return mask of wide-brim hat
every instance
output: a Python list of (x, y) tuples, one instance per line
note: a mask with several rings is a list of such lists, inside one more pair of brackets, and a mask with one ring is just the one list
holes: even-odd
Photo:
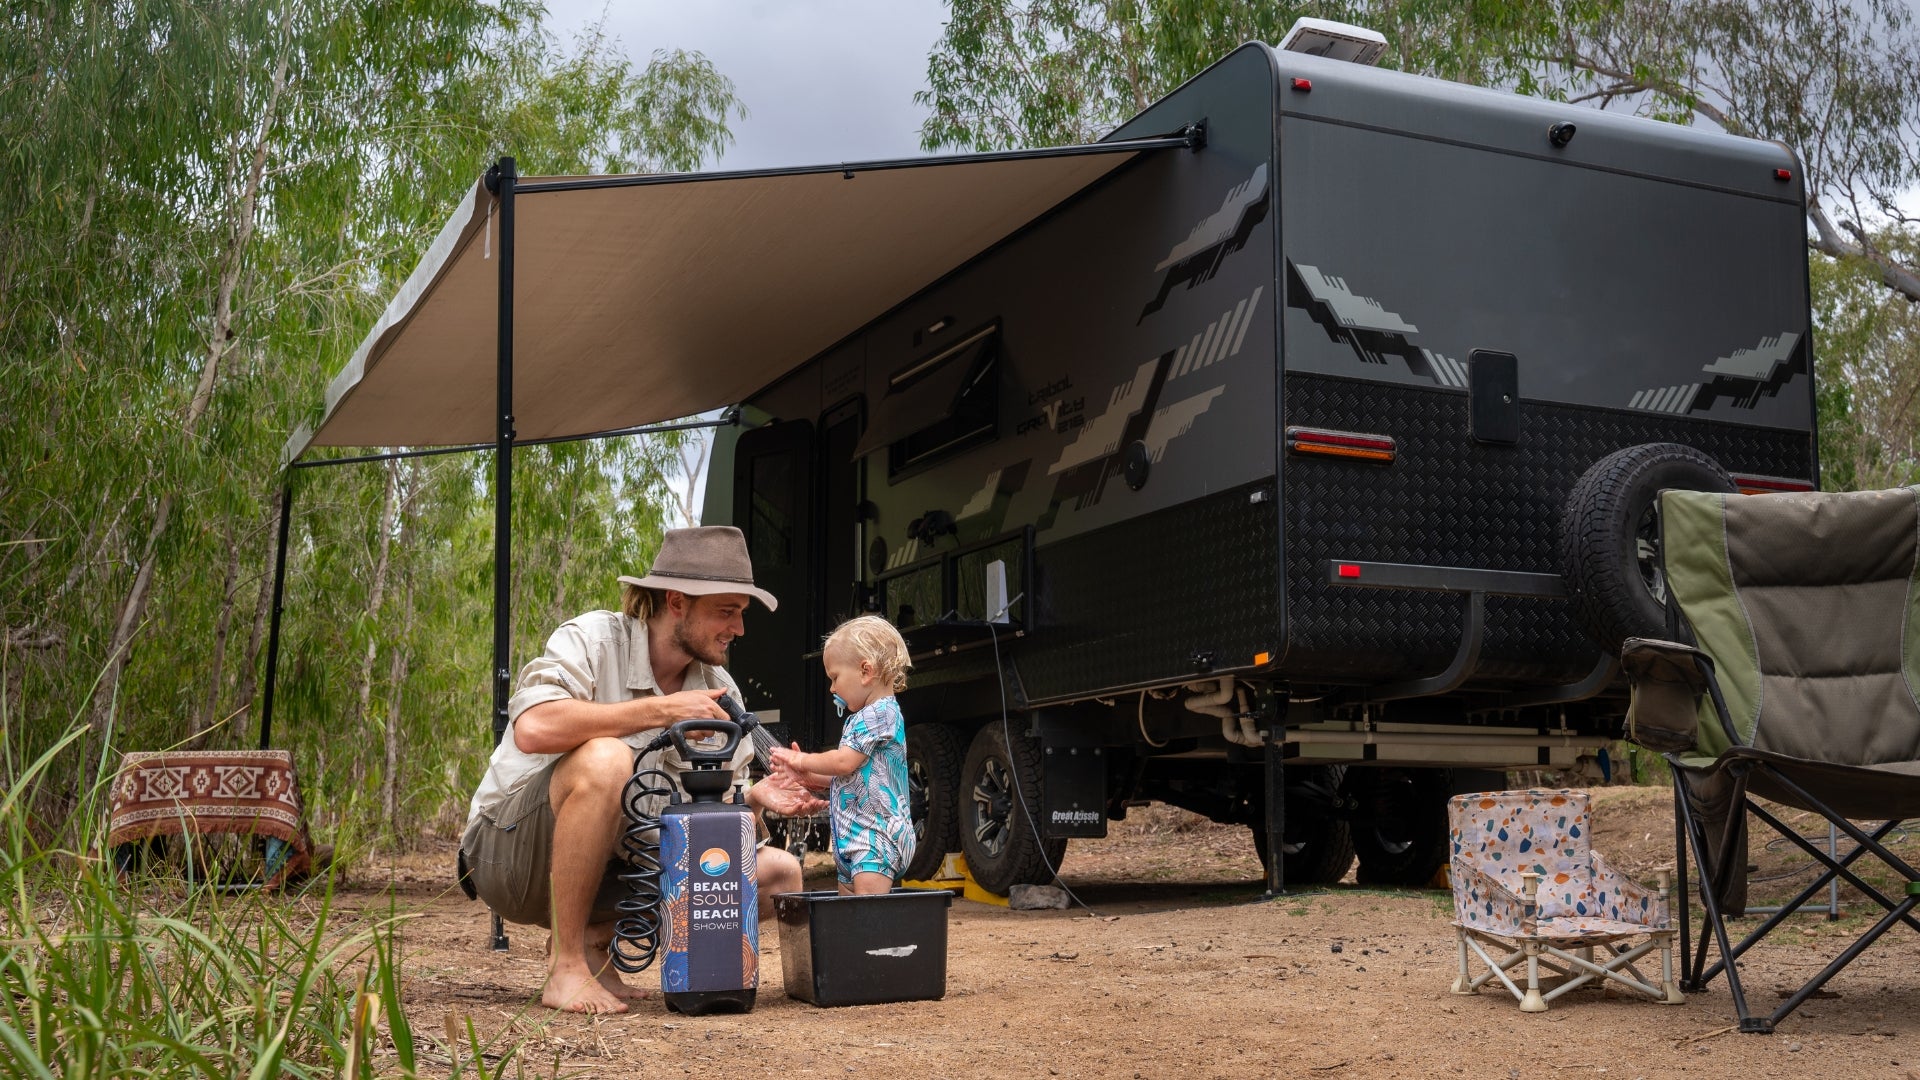
[(667, 531), (649, 572), (645, 577), (619, 576), (619, 582), (640, 587), (676, 591), (690, 595), (745, 594), (760, 600), (770, 612), (778, 607), (776, 597), (754, 585), (751, 561), (743, 533), (733, 526), (704, 526)]

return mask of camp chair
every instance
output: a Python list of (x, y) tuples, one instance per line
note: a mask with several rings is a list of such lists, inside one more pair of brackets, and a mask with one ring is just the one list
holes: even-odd
[[(1666, 491), (1659, 498), (1661, 534), (1671, 640), (1627, 639), (1621, 657), (1633, 687), (1628, 733), (1636, 743), (1666, 753), (1675, 777), (1681, 904), (1682, 988), (1697, 991), (1724, 971), (1743, 1031), (1766, 1033), (1898, 922), (1920, 932), (1911, 910), (1920, 902), (1920, 874), (1880, 842), (1903, 819), (1920, 815), (1920, 539), (1920, 488), (1885, 491), (1748, 496)], [(1768, 1016), (1754, 1016), (1743, 991), (1737, 961), (1837, 875), (1888, 912)], [(1726, 923), (1746, 911), (1747, 818), (1761, 819), (1825, 868), (1822, 875), (1735, 944)], [(1823, 851), (1756, 802), (1753, 795), (1822, 816), (1855, 842), (1844, 856)], [(1705, 916), (1698, 948), (1689, 955), (1686, 866), (1689, 848), (1699, 867)], [(1871, 853), (1906, 881), (1888, 897), (1856, 873), (1851, 864)], [(1706, 966), (1709, 934), (1720, 958)], [(1857, 821), (1881, 821), (1868, 833)]]
[[(1665, 1004), (1683, 1001), (1672, 975), (1672, 931), (1664, 877), (1658, 890), (1650, 890), (1617, 874), (1590, 845), (1591, 822), (1589, 793), (1575, 790), (1525, 790), (1458, 795), (1449, 801), (1450, 853), (1449, 878), (1454, 894), (1460, 968), (1452, 992), (1469, 995), (1496, 979), (1519, 1000), (1522, 1012), (1546, 1012), (1550, 1001), (1581, 986), (1620, 987)], [(1661, 951), (1661, 973), (1657, 984), (1638, 971), (1634, 963), (1654, 949)], [(1539, 968), (1544, 966), (1562, 981), (1543, 992)], [(1470, 956), (1477, 956), (1487, 969), (1476, 977), (1470, 971)], [(1524, 962), (1525, 990), (1508, 974)]]

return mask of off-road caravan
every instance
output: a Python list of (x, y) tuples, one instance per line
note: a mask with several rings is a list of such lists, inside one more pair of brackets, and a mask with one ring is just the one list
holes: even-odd
[(816, 660), (821, 636), (844, 616), (877, 610), (899, 624), (916, 654), (906, 713), (924, 874), (955, 849), (989, 888), (1048, 879), (1069, 837), (1099, 836), (1137, 800), (1158, 799), (1253, 828), (1271, 883), (1336, 881), (1358, 859), (1363, 882), (1422, 883), (1445, 861), (1444, 797), (1502, 767), (1604, 767), (1603, 746), (1621, 735), (1625, 696), (1611, 654), (1624, 635), (1661, 630), (1651, 496), (1661, 487), (1807, 489), (1816, 480), (1802, 171), (1785, 147), (1246, 44), (1112, 134), (1116, 141), (1189, 132), (1196, 150), (1138, 156), (752, 395), (716, 453), (704, 520), (744, 528), (763, 584), (786, 601), (735, 645), (734, 671), (809, 749), (838, 737)]

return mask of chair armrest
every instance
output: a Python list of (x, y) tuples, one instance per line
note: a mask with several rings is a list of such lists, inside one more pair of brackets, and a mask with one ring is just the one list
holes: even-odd
[(1658, 929), (1670, 926), (1669, 892), (1671, 885), (1667, 870), (1659, 871), (1660, 884), (1652, 888), (1639, 883), (1610, 866), (1601, 854), (1590, 851), (1595, 884), (1617, 896), (1617, 913), (1607, 913), (1609, 917), (1617, 917), (1619, 921), (1635, 923)]
[(1630, 637), (1622, 643), (1621, 663), (1633, 691), (1627, 717), (1627, 738), (1655, 752), (1672, 753), (1693, 749), (1697, 741), (1697, 727), (1700, 703), (1712, 678), (1712, 659), (1693, 646), (1671, 641)]
[(1456, 857), (1450, 862), (1449, 879), (1454, 895), (1456, 917), (1462, 923), (1477, 929), (1506, 934), (1533, 934), (1537, 927), (1537, 905), (1504, 886), (1497, 878)]

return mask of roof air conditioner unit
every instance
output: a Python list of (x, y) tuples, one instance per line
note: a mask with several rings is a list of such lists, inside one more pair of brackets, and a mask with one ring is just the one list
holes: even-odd
[(1379, 33), (1359, 26), (1309, 17), (1300, 17), (1278, 44), (1278, 50), (1299, 52), (1368, 65), (1374, 65), (1386, 49), (1386, 39)]

